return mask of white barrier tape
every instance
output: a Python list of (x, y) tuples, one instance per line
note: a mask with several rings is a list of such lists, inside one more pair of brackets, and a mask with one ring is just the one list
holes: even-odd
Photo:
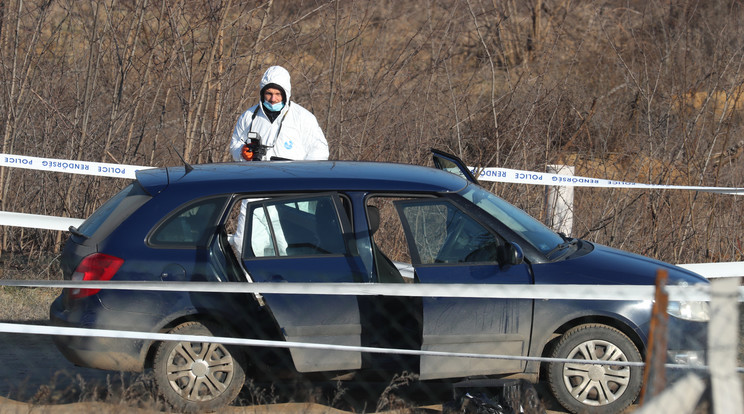
[[(744, 195), (744, 188), (737, 188), (693, 186), (656, 185), (577, 176), (568, 176), (564, 175), (503, 168), (481, 168), (479, 172), (477, 178), (484, 181), (489, 181), (558, 186), (606, 187), (649, 189), (681, 189), (710, 192), (725, 194)], [(26, 156), (10, 154), (0, 154), (0, 166), (57, 172), (134, 179), (136, 170), (148, 169), (153, 167), (119, 164), (80, 161)], [(475, 174), (476, 167), (467, 167)]]
[[(613, 188), (656, 189), (672, 189), (710, 192), (722, 194), (744, 195), (744, 188), (713, 187), (699, 186), (689, 186), (649, 184), (576, 176), (570, 176), (548, 173), (538, 173), (530, 171), (518, 170), (503, 168), (481, 168), (476, 176), (477, 180), (500, 182), (541, 185), (556, 186), (590, 187)], [(476, 167), (468, 167), (475, 176), (476, 174)]]
[(137, 170), (149, 169), (153, 167), (81, 161), (25, 156), (9, 154), (0, 154), (0, 166), (5, 167), (13, 167), (36, 170), (57, 172), (78, 174), (133, 179)]
[[(537, 357), (506, 355), (417, 350), (313, 343), (210, 336), (173, 334), (132, 331), (79, 328), (59, 327), (23, 324), (0, 323), (0, 332), (8, 333), (65, 336), (115, 338), (120, 339), (135, 339), (159, 341), (206, 342), (240, 346), (254, 346), (278, 348), (289, 348), (320, 349), (341, 351), (425, 356), (455, 357), (550, 362), (600, 365), (631, 366), (645, 367), (643, 362), (568, 359), (560, 358)], [(666, 368), (680, 369), (710, 370), (705, 366), (692, 366), (684, 364), (666, 364)]]
[(0, 211), (0, 225), (53, 230), (68, 230), (71, 225), (77, 227), (85, 220), (74, 218), (69, 218), (41, 215)]
[(676, 265), (701, 275), (707, 278), (739, 277), (744, 277), (744, 262), (740, 261), (738, 262), (703, 263), (683, 264)]
[[(95, 281), (46, 281), (0, 280), (0, 286), (87, 289), (99, 289), (225, 293), (300, 294), (331, 295), (382, 295), (387, 296), (525, 299), (554, 300), (653, 300), (655, 287), (651, 285), (571, 285), (477, 284), (397, 284), (375, 283), (258, 283), (236, 282), (182, 282), (112, 281), (107, 282)], [(670, 301), (710, 301), (709, 285), (695, 285), (693, 286), (666, 286)], [(737, 292), (731, 293), (738, 295), (738, 301), (744, 302), (744, 287), (740, 287)]]

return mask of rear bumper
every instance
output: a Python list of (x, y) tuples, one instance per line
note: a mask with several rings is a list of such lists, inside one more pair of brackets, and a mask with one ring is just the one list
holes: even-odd
[[(84, 367), (117, 371), (140, 372), (144, 369), (145, 347), (149, 342), (142, 340), (97, 337), (93, 336), (68, 336), (58, 335), (53, 337), (53, 341), (61, 353), (73, 364)], [(64, 309), (61, 299), (57, 298), (53, 303), (50, 309), (50, 320), (53, 326), (96, 329), (101, 327), (96, 325), (96, 321), (106, 312), (104, 308), (97, 308), (96, 318), (89, 317), (90, 313), (80, 309), (72, 310)], [(119, 329), (134, 330), (141, 330), (134, 327), (119, 328)], [(120, 315), (122, 311), (115, 311)], [(105, 329), (112, 329), (108, 325)]]
[(55, 344), (60, 351), (69, 361), (78, 366), (107, 370), (127, 372), (141, 372), (144, 368), (144, 363), (140, 360), (139, 355), (123, 351), (118, 352), (104, 349), (115, 347), (120, 348), (124, 340), (108, 338), (83, 338), (77, 337), (55, 336), (53, 340)]

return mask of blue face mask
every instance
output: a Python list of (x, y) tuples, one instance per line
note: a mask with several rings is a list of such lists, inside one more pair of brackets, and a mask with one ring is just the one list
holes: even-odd
[(285, 106), (283, 102), (275, 103), (277, 104), (272, 104), (268, 101), (264, 101), (263, 104), (266, 109), (277, 112), (282, 110), (281, 109)]

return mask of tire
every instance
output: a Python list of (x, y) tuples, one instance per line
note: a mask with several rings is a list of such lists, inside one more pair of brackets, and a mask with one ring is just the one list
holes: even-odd
[[(214, 411), (232, 402), (239, 393), (245, 382), (245, 361), (242, 352), (218, 343), (198, 342), (181, 342), (168, 341), (160, 343), (155, 356), (153, 366), (154, 378), (160, 393), (168, 404), (178, 411), (185, 412), (197, 412)], [(173, 329), (168, 333), (186, 335), (219, 336), (219, 331), (207, 327), (197, 322), (187, 322)]]
[[(609, 414), (619, 413), (635, 401), (640, 391), (642, 383), (642, 367), (634, 366), (572, 364), (555, 362), (548, 365), (548, 381), (552, 392), (561, 405), (572, 413)], [(575, 327), (563, 334), (553, 350), (551, 357), (555, 358), (584, 360), (589, 359), (616, 361), (641, 362), (642, 358), (635, 344), (625, 335), (615, 328), (598, 324), (588, 324)]]

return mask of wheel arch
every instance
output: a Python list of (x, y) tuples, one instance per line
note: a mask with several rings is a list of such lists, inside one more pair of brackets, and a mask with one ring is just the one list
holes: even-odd
[[(267, 328), (267, 323), (245, 323), (246, 320), (256, 320), (258, 314), (251, 318), (241, 318), (238, 320), (228, 318), (213, 312), (205, 311), (196, 311), (198, 312), (185, 313), (174, 315), (163, 322), (157, 332), (160, 333), (167, 333), (176, 327), (185, 323), (192, 322), (197, 322), (207, 325), (218, 326), (228, 332), (226, 336), (280, 340), (278, 331), (268, 333), (274, 337), (268, 338), (266, 334)], [(152, 340), (145, 344), (142, 356), (143, 366), (147, 369), (151, 369), (159, 345), (162, 341)], [(256, 332), (256, 326), (264, 332), (263, 336)], [(247, 354), (246, 347), (240, 347), (243, 353)]]
[[(644, 362), (646, 359), (646, 345), (638, 330), (634, 329), (630, 321), (616, 316), (606, 315), (583, 315), (564, 322), (559, 326), (553, 329), (547, 340), (544, 343), (540, 353), (540, 357), (548, 357), (551, 353), (557, 342), (565, 332), (578, 326), (590, 324), (599, 324), (611, 327), (617, 329), (631, 340), (638, 350)], [(547, 366), (547, 362), (541, 362), (539, 367), (540, 375), (540, 379), (544, 377), (544, 370)]]

